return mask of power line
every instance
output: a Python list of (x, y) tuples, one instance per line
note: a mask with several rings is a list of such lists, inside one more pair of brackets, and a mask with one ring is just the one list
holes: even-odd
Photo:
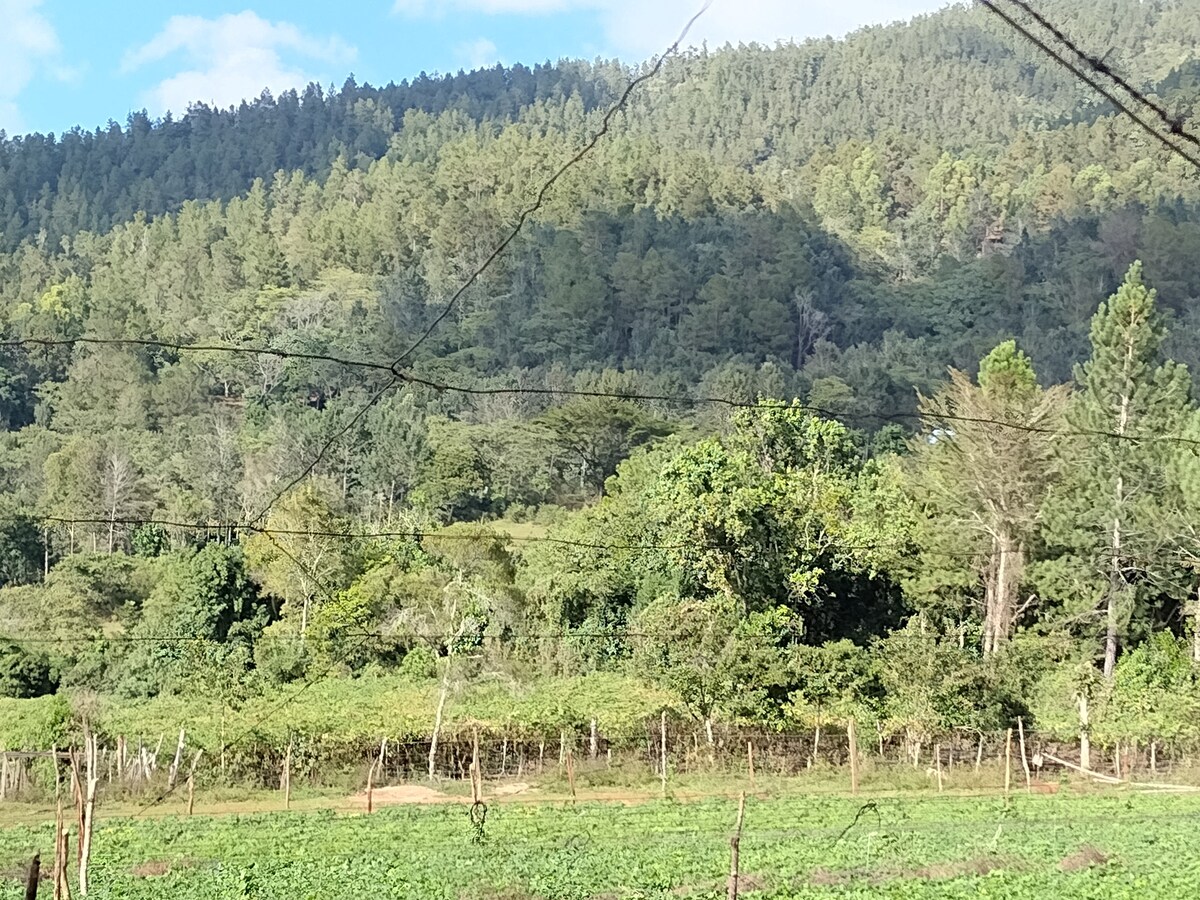
[(1200, 138), (1184, 129), (1184, 119), (1180, 116), (1173, 116), (1159, 103), (1135, 87), (1124, 77), (1114, 70), (1104, 59), (1084, 51), (1045, 16), (1025, 0), (1008, 0), (1011, 4), (1020, 8), (1051, 34), (1062, 45), (1069, 49), (1074, 56), (1094, 72), (1110, 79), (1140, 104), (1154, 113), (1168, 129), (1170, 133), (1181, 138), (1200, 149)]
[(996, 0), (978, 0), (982, 5), (1028, 41), (1048, 55), (1078, 79), (1107, 100), (1117, 109), (1133, 121), (1155, 140), (1200, 171), (1200, 156), (1194, 155), (1168, 138), (1140, 116), (1109, 89), (1075, 65), (1019, 21), (998, 6)]
[(942, 413), (932, 417), (918, 412), (849, 411), (791, 401), (743, 401), (726, 397), (560, 388), (523, 387), (480, 387), (442, 382), (408, 371), (394, 373), (391, 364), (327, 354), (291, 351), (268, 347), (240, 347), (229, 345), (197, 345), (149, 339), (106, 339), (81, 337), (68, 339), (23, 339), (0, 342), (0, 346), (14, 348), (32, 345), (68, 346), (79, 343), (103, 345), (127, 344), (168, 349), (178, 352), (224, 352), (334, 363), (343, 367), (364, 369), (386, 373), (391, 377), (327, 443), (325, 447), (257, 513), (248, 518), (251, 523), (258, 522), (280, 498), (311, 473), (332, 444), (357, 424), (382, 396), (399, 382), (421, 386), (437, 392), (479, 397), (496, 396), (533, 396), (616, 400), (688, 407), (711, 405), (753, 410), (795, 409), (828, 418), (846, 421), (898, 423), (935, 418), (939, 421), (990, 426), (1060, 437), (1099, 437), (1131, 442), (1168, 442), (1200, 447), (1200, 440), (1179, 435), (1121, 433), (1097, 429), (1054, 428), (991, 418)]
[[(98, 526), (118, 525), (125, 527), (151, 526), (197, 532), (235, 534), (243, 530), (269, 537), (301, 537), (356, 541), (404, 539), (414, 541), (435, 540), (476, 542), (496, 538), (505, 542), (547, 544), (569, 548), (615, 552), (647, 552), (693, 550), (734, 550), (727, 544), (714, 542), (640, 543), (622, 543), (580, 540), (549, 535), (514, 535), (502, 530), (492, 530), (488, 535), (412, 529), (365, 531), (351, 530), (275, 528), (235, 522), (198, 523), (156, 518), (68, 517), (31, 513), (0, 516), (0, 522), (40, 522), (68, 527), (79, 525)], [(915, 557), (926, 556), (953, 559), (974, 559), (989, 553), (985, 548), (959, 551), (922, 547), (909, 543), (894, 545), (884, 543), (843, 544), (830, 537), (829, 550), (833, 552), (890, 552)], [(1155, 560), (1142, 554), (1122, 553), (1122, 559), (1145, 563)], [(273, 540), (271, 542), (303, 569), (303, 564)], [(1106, 541), (1091, 549), (1106, 553), (1112, 549)], [(489, 523), (477, 523), (480, 529), (489, 529)], [(1175, 558), (1178, 554), (1164, 554), (1162, 558)], [(1188, 563), (1179, 556), (1180, 565)]]
[(466, 292), (504, 252), (520, 233), (531, 215), (540, 209), (549, 191), (563, 174), (581, 162), (608, 132), (612, 119), (625, 105), (634, 89), (658, 74), (667, 58), (675, 52), (695, 22), (709, 7), (711, 0), (707, 0), (701, 9), (689, 20), (676, 40), (648, 72), (630, 81), (625, 90), (604, 116), (600, 127), (585, 146), (567, 161), (543, 184), (531, 206), (522, 211), (515, 225), (508, 234), (458, 288), (440, 312), (416, 341), (397, 357), (387, 369), (391, 376), (345, 424), (326, 440), (304, 469), (277, 491), (265, 506), (251, 518), (251, 522), (260, 521), (281, 498), (312, 473), (331, 447), (353, 428), (389, 391), (403, 380), (400, 367), (432, 334)]
[(677, 38), (648, 71), (630, 81), (617, 101), (606, 112), (599, 127), (585, 145), (559, 168), (542, 186), (533, 203), (521, 212), (514, 227), (448, 300), (444, 307), (415, 342), (394, 361), (391, 367), (393, 373), (400, 377), (400, 368), (448, 316), (464, 294), (517, 237), (530, 216), (541, 209), (550, 190), (559, 179), (593, 150), (600, 140), (608, 133), (613, 119), (624, 107), (635, 89), (658, 74), (668, 58), (674, 55), (694, 24), (710, 7), (712, 0), (706, 0), (702, 7), (688, 20)]
[(1032, 433), (1061, 437), (1101, 437), (1133, 442), (1171, 442), (1200, 447), (1200, 440), (1180, 435), (1134, 434), (1092, 429), (1072, 429), (1047, 427), (990, 418), (947, 413), (931, 415), (914, 412), (866, 412), (860, 413), (834, 410), (816, 405), (784, 401), (741, 401), (723, 397), (650, 394), (646, 393), (542, 388), (478, 388), (445, 384), (405, 372), (403, 380), (435, 390), (477, 396), (516, 395), (538, 395), (625, 400), (639, 402), (659, 402), (684, 406), (710, 404), (740, 409), (784, 410), (791, 409), (807, 412), (830, 419), (892, 422), (933, 419), (940, 421), (992, 426)]
[(120, 346), (124, 345), (173, 351), (180, 353), (227, 353), (257, 356), (271, 356), (283, 359), (331, 363), (350, 368), (368, 368), (390, 373), (390, 368), (387, 364), (342, 357), (331, 354), (289, 350), (271, 347), (222, 344), (197, 344), (146, 338), (102, 338), (85, 336), (70, 338), (28, 338), (0, 341), (0, 347), (8, 349), (25, 348), (29, 346), (56, 347), (73, 347), (80, 344), (99, 346)]

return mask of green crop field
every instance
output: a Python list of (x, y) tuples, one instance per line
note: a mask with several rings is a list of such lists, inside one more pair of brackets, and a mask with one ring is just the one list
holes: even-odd
[[(493, 804), (486, 818), (483, 842), (476, 842), (465, 804), (393, 807), (368, 816), (305, 812), (216, 817), (103, 820), (96, 831), (90, 896), (190, 900), (225, 898), (497, 898), (625, 898), (724, 897), (736, 800), (711, 799), (697, 802), (656, 801), (637, 804)], [(1194, 851), (1200, 796), (1108, 793), (1015, 796), (1008, 805), (994, 797), (932, 796), (857, 801), (842, 797), (748, 798), (741, 846), (742, 894), (770, 898), (855, 897), (1139, 898), (1196, 896), (1200, 891), (1200, 855)], [(0, 832), (3, 897), (20, 897), (19, 870), (36, 849), (51, 857), (52, 826), (16, 827)]]

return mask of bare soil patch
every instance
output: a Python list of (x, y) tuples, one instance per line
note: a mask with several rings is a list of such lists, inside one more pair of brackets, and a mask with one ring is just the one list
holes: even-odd
[(1091, 845), (1083, 845), (1076, 852), (1069, 855), (1062, 860), (1059, 865), (1060, 870), (1064, 872), (1074, 872), (1090, 868), (1094, 866), (1104, 866), (1109, 860), (1108, 855)]
[(177, 860), (173, 861), (163, 860), (150, 860), (133, 867), (130, 871), (135, 877), (148, 878), (165, 876), (176, 870), (191, 868), (197, 865), (193, 860)]
[[(0, 881), (14, 881), (24, 884), (28, 878), (29, 864), (25, 863), (14, 863), (0, 870)], [(46, 882), (52, 877), (53, 869), (53, 859), (48, 866), (43, 862), (39, 871), (39, 882)]]
[(500, 785), (495, 788), (493, 795), (499, 797), (510, 796), (527, 792), (531, 789), (531, 784), (520, 782), (513, 782)]
[(875, 885), (896, 880), (914, 880), (941, 881), (967, 876), (981, 876), (996, 870), (1015, 867), (1012, 861), (998, 857), (986, 856), (967, 860), (933, 864), (916, 868), (885, 867), (877, 869), (864, 868), (838, 871), (819, 867), (811, 871), (807, 882), (814, 886), (841, 886), (856, 881), (865, 881)]
[[(374, 788), (373, 793), (373, 804), (377, 806), (415, 804), (464, 803), (464, 798), (448, 795), (428, 786), (415, 784), (404, 784)], [(352, 806), (365, 808), (367, 804), (367, 793), (363, 791), (352, 796), (349, 801)]]
[(492, 888), (472, 889), (459, 895), (462, 900), (543, 900), (542, 896), (533, 893), (522, 887), (514, 886), (503, 888)]
[[(719, 881), (699, 882), (681, 885), (671, 889), (670, 893), (675, 896), (686, 897), (702, 894), (720, 893), (724, 894), (728, 886), (728, 878)], [(749, 872), (739, 875), (738, 888), (740, 894), (766, 890), (768, 883), (767, 877)]]

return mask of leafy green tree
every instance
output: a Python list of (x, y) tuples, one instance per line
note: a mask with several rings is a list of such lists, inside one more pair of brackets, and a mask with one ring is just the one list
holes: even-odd
[(56, 686), (49, 662), (45, 657), (34, 655), (13, 642), (0, 640), (0, 697), (27, 698), (51, 693)]
[(667, 596), (644, 607), (631, 622), (634, 639), (633, 666), (642, 676), (671, 690), (705, 727), (710, 746), (713, 742), (712, 720), (718, 712), (755, 721), (780, 718), (779, 709), (786, 690), (785, 647), (799, 636), (799, 624), (787, 608), (752, 613), (747, 616), (729, 597), (717, 597), (706, 600), (676, 600)]
[(787, 712), (787, 721), (814, 727), (817, 736), (814, 742), (814, 756), (819, 745), (821, 729), (828, 724), (844, 725), (853, 718), (860, 726), (877, 718), (880, 693), (874, 668), (874, 662), (868, 650), (848, 640), (841, 640), (817, 646), (798, 644), (789, 648), (787, 663), (791, 687)]
[(46, 550), (43, 531), (33, 519), (19, 515), (6, 517), (0, 524), (0, 587), (19, 584), (27, 584), (37, 580), (42, 576)]
[(631, 401), (594, 399), (573, 400), (553, 408), (541, 416), (538, 422), (573, 460), (572, 468), (577, 470), (580, 490), (600, 491), (606, 479), (615, 473), (617, 464), (638, 446), (670, 433), (670, 426)]
[(345, 529), (343, 521), (334, 511), (327, 490), (313, 481), (309, 481), (282, 499), (268, 516), (265, 529), (254, 534), (245, 544), (246, 560), (250, 570), (265, 592), (282, 601), (283, 629), (293, 631), (303, 646), (312, 611), (349, 583), (354, 573), (355, 561), (349, 543), (339, 536)]
[[(915, 439), (911, 465), (914, 486), (925, 512), (925, 534), (934, 558), (950, 545), (979, 569), (977, 576), (983, 585), (982, 649), (985, 657), (1005, 646), (1018, 619), (1019, 593), (1030, 546), (1035, 541), (1041, 503), (1053, 476), (1052, 464), (1067, 388), (1041, 389), (1028, 358), (1010, 341), (1000, 344), (981, 361), (977, 385), (965, 373), (951, 368), (949, 383), (931, 397), (921, 397), (922, 434)], [(926, 572), (945, 563), (929, 557), (918, 566)]]
[(223, 665), (245, 670), (257, 638), (270, 619), (270, 610), (246, 572), (242, 549), (211, 543), (195, 551), (184, 551), (162, 558), (161, 578), (144, 602), (139, 622), (131, 631), (135, 646), (122, 663), (121, 689), (127, 693), (145, 695), (188, 689), (198, 670)]
[(1196, 671), (1183, 644), (1169, 633), (1160, 632), (1122, 656), (1114, 672), (1111, 696), (1096, 730), (1100, 736), (1144, 742), (1159, 741), (1167, 744), (1196, 737), (1196, 715), (1200, 708)]

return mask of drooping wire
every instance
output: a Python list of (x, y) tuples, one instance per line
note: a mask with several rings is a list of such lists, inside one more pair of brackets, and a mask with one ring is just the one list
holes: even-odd
[(1075, 77), (1109, 102), (1118, 110), (1134, 122), (1152, 138), (1200, 171), (1200, 157), (1180, 146), (1144, 119), (1110, 89), (1073, 63), (1060, 52), (999, 6), (999, 0), (977, 0), (983, 7), (1003, 21), (1006, 25), (1069, 71)]
[(1200, 149), (1200, 137), (1186, 130), (1183, 117), (1171, 115), (1165, 107), (1134, 86), (1126, 78), (1116, 71), (1102, 58), (1086, 52), (1042, 13), (1025, 0), (1007, 0), (1011, 4), (1020, 8), (1053, 36), (1058, 43), (1066, 48), (1082, 63), (1094, 72), (1109, 79), (1123, 90), (1138, 103), (1155, 114), (1172, 134)]
[(450, 298), (442, 310), (413, 344), (397, 357), (388, 368), (391, 378), (369, 398), (347, 422), (326, 440), (302, 470), (274, 493), (270, 499), (249, 521), (256, 522), (262, 520), (279, 500), (313, 472), (333, 446), (344, 436), (394, 387), (402, 382), (401, 366), (432, 334), (449, 315), (458, 301), (504, 252), (523, 230), (530, 216), (541, 208), (550, 190), (565, 173), (583, 161), (609, 129), (613, 118), (623, 109), (634, 90), (660, 72), (666, 59), (675, 53), (693, 25), (709, 8), (711, 0), (707, 1), (688, 21), (676, 40), (648, 71), (631, 80), (618, 100), (606, 111), (600, 127), (586, 144), (543, 183), (532, 205), (521, 212), (515, 225), (480, 265), (476, 267)]

